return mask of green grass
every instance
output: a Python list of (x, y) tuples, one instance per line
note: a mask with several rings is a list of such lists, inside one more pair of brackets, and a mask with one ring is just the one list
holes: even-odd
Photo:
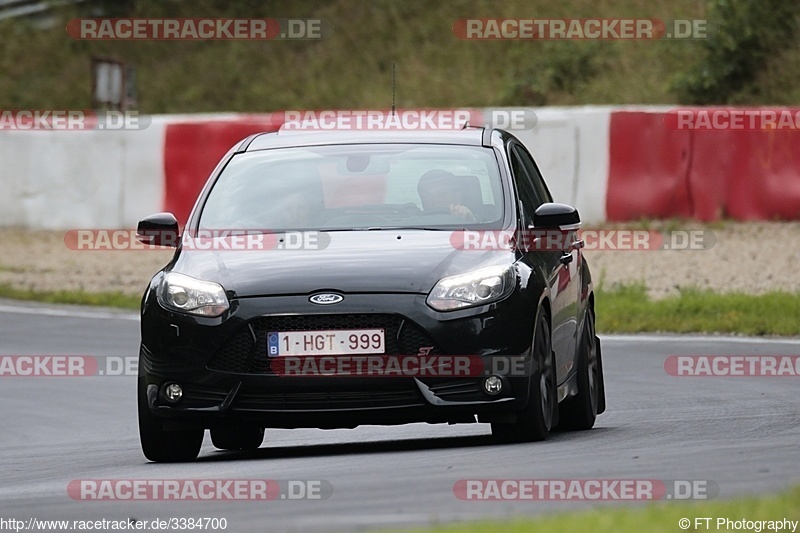
[(19, 273), (23, 273), (27, 271), (26, 267), (22, 267), (8, 266), (0, 264), (0, 272)]
[[(406, 533), (483, 533), (487, 531), (500, 531), (507, 533), (545, 532), (550, 533), (635, 533), (674, 533), (683, 531), (678, 524), (680, 519), (687, 518), (693, 522), (688, 531), (727, 531), (724, 526), (717, 530), (716, 518), (727, 518), (734, 520), (800, 520), (800, 486), (775, 496), (687, 504), (679, 503), (660, 503), (638, 508), (607, 508), (581, 512), (561, 513), (534, 519), (500, 520), (448, 525), (402, 531)], [(694, 519), (701, 517), (714, 517), (707, 529), (702, 522), (698, 528), (694, 528)], [(500, 502), (474, 502), (475, 507), (496, 505)], [(740, 529), (737, 531), (754, 531), (754, 529)]]
[(596, 295), (597, 319), (597, 330), (602, 333), (672, 332), (679, 333), (702, 332), (719, 332), (752, 335), (800, 335), (800, 325), (796, 319), (800, 314), (800, 293), (775, 292), (761, 295), (751, 295), (739, 293), (728, 293), (722, 294), (704, 290), (684, 289), (679, 295), (659, 300), (649, 300), (644, 284), (624, 286), (610, 290), (601, 288)]
[(127, 295), (121, 292), (100, 292), (96, 293), (83, 291), (41, 291), (16, 288), (6, 284), (0, 284), (0, 298), (7, 298), (19, 300), (34, 301), (50, 303), (113, 307), (125, 309), (138, 309), (141, 300), (140, 296)]

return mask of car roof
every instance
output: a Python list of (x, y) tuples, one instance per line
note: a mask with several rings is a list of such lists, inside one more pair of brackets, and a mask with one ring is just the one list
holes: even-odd
[(238, 151), (251, 151), (290, 147), (347, 144), (402, 144), (406, 143), (423, 144), (442, 144), (483, 146), (487, 145), (484, 138), (484, 127), (467, 127), (460, 130), (342, 130), (335, 131), (283, 130), (276, 132), (255, 134), (244, 141)]

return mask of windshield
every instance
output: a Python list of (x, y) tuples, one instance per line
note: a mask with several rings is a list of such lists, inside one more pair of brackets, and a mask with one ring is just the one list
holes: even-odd
[(382, 145), (344, 145), (280, 149), (238, 154), (231, 159), (212, 188), (200, 216), (199, 229), (254, 229), (278, 232), (289, 230), (344, 230), (398, 228), (441, 229), (466, 228), (499, 228), (503, 218), (503, 196), (497, 161), (492, 150), (487, 148), (455, 145)]

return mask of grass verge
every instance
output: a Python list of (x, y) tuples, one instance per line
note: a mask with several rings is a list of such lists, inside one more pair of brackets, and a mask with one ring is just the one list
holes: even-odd
[(118, 292), (100, 292), (96, 293), (83, 291), (40, 291), (16, 288), (6, 284), (0, 284), (0, 298), (7, 298), (19, 300), (44, 302), (49, 303), (84, 305), (93, 306), (112, 307), (126, 309), (138, 309), (141, 300), (141, 296), (134, 296)]
[(645, 285), (639, 284), (619, 287), (612, 290), (599, 289), (596, 295), (597, 317), (597, 328), (600, 333), (672, 332), (676, 333), (711, 332), (734, 333), (748, 335), (778, 335), (789, 336), (800, 335), (800, 328), (795, 317), (800, 316), (800, 293), (774, 292), (761, 295), (752, 295), (740, 293), (727, 293), (723, 294), (705, 290), (685, 289), (678, 295), (658, 300), (648, 298)]
[[(800, 486), (778, 495), (758, 498), (746, 498), (726, 501), (695, 503), (661, 503), (639, 508), (607, 508), (567, 514), (557, 514), (534, 519), (504, 520), (458, 524), (411, 530), (404, 530), (404, 533), (482, 533), (486, 531), (502, 531), (506, 533), (526, 533), (536, 531), (545, 531), (549, 533), (625, 533), (629, 532), (672, 533), (683, 531), (678, 522), (684, 517), (691, 521), (688, 531), (734, 531), (735, 528), (717, 527), (717, 518), (727, 518), (733, 521), (780, 521), (784, 519), (795, 521), (800, 520)], [(739, 527), (738, 531), (771, 531), (763, 525), (761, 529)], [(701, 520), (695, 528), (695, 518), (711, 517), (708, 528)], [(788, 531), (793, 531), (790, 525)]]

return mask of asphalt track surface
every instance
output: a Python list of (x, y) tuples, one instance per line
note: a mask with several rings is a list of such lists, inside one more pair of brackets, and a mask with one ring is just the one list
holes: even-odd
[[(135, 399), (135, 377), (0, 377), (0, 518), (147, 520), (175, 517), (226, 517), (229, 531), (350, 531), (539, 514), (608, 504), (586, 501), (464, 501), (454, 497), (453, 484), (462, 479), (610, 479), (707, 480), (719, 487), (718, 498), (775, 492), (800, 483), (800, 377), (673, 377), (664, 370), (665, 357), (677, 354), (800, 355), (800, 340), (662, 336), (604, 336), (603, 341), (608, 407), (592, 431), (554, 434), (547, 442), (499, 446), (492, 442), (488, 425), (414, 425), (394, 427), (361, 427), (354, 430), (269, 430), (260, 450), (242, 453), (216, 451), (207, 435), (199, 461), (187, 464), (156, 464), (147, 462), (139, 449)], [(138, 322), (135, 315), (104, 310), (0, 302), (0, 355), (56, 355), (135, 356), (138, 344)], [(66, 488), (71, 481), (85, 479), (250, 479), (327, 480), (333, 488), (332, 496), (323, 500), (223, 501), (86, 501), (70, 498)]]

